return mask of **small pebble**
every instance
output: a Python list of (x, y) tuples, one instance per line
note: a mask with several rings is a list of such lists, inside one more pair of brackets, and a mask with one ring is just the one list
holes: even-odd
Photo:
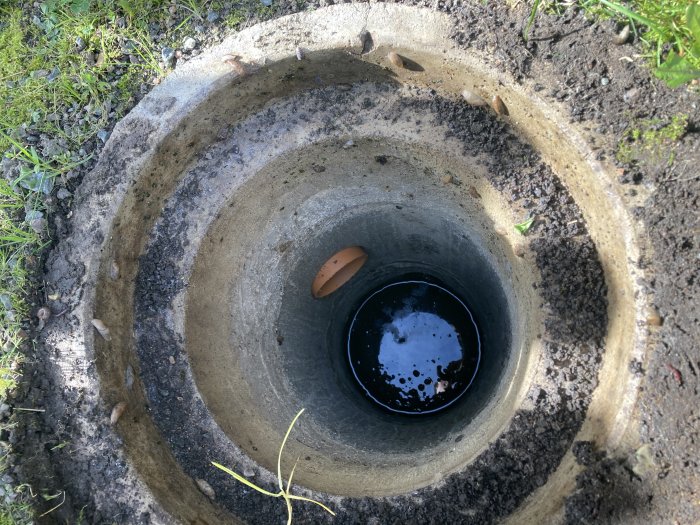
[(183, 55), (183, 51), (179, 49), (178, 48), (175, 52), (175, 58), (178, 59), (182, 58)]
[(398, 68), (402, 68), (404, 67), (404, 63), (402, 58), (396, 53), (392, 51), (388, 53), (387, 57), (388, 59), (392, 64), (393, 65)]
[(176, 361), (175, 360), (174, 356), (169, 356), (168, 359), (170, 364), (173, 365), (174, 365)]
[(58, 190), (57, 194), (57, 198), (60, 200), (64, 200), (68, 198), (72, 195), (70, 191), (64, 188), (62, 188)]
[(187, 52), (194, 50), (196, 48), (198, 43), (197, 40), (191, 37), (187, 37), (183, 42), (182, 49)]
[(207, 15), (207, 21), (211, 23), (213, 23), (219, 20), (220, 16), (218, 12), (216, 11), (209, 11)]
[(211, 500), (215, 499), (216, 495), (213, 489), (205, 480), (201, 479), (196, 479), (196, 483), (200, 491)]
[(471, 186), (470, 186), (468, 190), (470, 196), (475, 199), (481, 199), (481, 195), (476, 188), (477, 187)]
[(475, 106), (484, 106), (488, 103), (482, 97), (471, 91), (465, 88), (462, 92), (463, 97), (468, 104)]
[(255, 471), (249, 468), (247, 468), (243, 470), (243, 475), (247, 478), (255, 477), (256, 474)]
[(298, 61), (302, 61), (305, 57), (305, 55), (303, 50), (301, 47), (297, 46), (295, 51), (296, 55)]
[(657, 327), (662, 325), (663, 324), (663, 320), (659, 314), (655, 309), (650, 309), (650, 310), (647, 317), (647, 323), (649, 326), (653, 326)]
[(509, 113), (507, 107), (499, 95), (495, 95), (492, 99), (492, 106), (495, 112), (499, 115), (508, 115)]
[(613, 39), (614, 45), (621, 45), (625, 44), (628, 40), (630, 35), (630, 25), (625, 25), (621, 31)]
[(117, 422), (125, 411), (127, 407), (127, 403), (123, 401), (116, 404), (113, 408), (110, 417), (110, 423), (113, 425), (117, 423)]
[(25, 220), (27, 221), (31, 221), (35, 219), (42, 218), (44, 213), (38, 210), (36, 210), (30, 209), (25, 212)]
[(127, 389), (131, 390), (132, 387), (134, 382), (134, 372), (133, 368), (130, 364), (126, 366), (125, 373), (125, 385)]
[(175, 50), (170, 47), (163, 47), (161, 53), (161, 57), (163, 61), (167, 67), (172, 67), (175, 62)]
[(608, 85), (609, 83), (609, 78), (605, 77), (602, 77), (601, 80), (601, 85), (604, 86)]
[(441, 182), (446, 185), (453, 184), (454, 182), (454, 177), (451, 175), (446, 175), (441, 177)]
[(86, 46), (84, 39), (80, 37), (77, 37), (75, 41), (75, 46), (76, 52), (80, 52), (84, 50)]
[(349, 140), (343, 145), (343, 149), (349, 149), (353, 147), (355, 145), (353, 140)]
[(47, 223), (46, 219), (41, 218), (37, 218), (30, 221), (30, 226), (35, 233), (40, 234), (45, 231), (46, 227), (47, 227)]
[(655, 470), (654, 455), (650, 445), (649, 444), (645, 444), (636, 451), (634, 455), (635, 463), (631, 470), (639, 477), (643, 477)]
[(110, 269), (109, 273), (110, 275), (110, 279), (115, 280), (119, 278), (120, 274), (120, 270), (118, 265), (116, 261), (112, 261), (110, 265)]
[(56, 66), (47, 77), (47, 81), (52, 82), (57, 79), (60, 75), (60, 69)]
[(110, 134), (107, 130), (103, 129), (102, 129), (97, 132), (97, 137), (102, 143), (106, 143), (110, 135)]
[(107, 341), (111, 341), (111, 335), (109, 330), (102, 320), (98, 319), (93, 319), (92, 322), (93, 325), (103, 338)]
[(632, 102), (637, 99), (640, 93), (639, 89), (635, 87), (636, 88), (632, 88), (625, 92), (623, 96), (623, 100), (627, 103), (628, 103)]
[(42, 306), (37, 312), (37, 316), (39, 320), (44, 321), (48, 320), (51, 316), (51, 311), (49, 307), (45, 306)]

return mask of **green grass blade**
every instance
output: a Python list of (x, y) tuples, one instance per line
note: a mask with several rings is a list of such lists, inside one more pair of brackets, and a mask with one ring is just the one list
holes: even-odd
[(660, 28), (651, 20), (643, 16), (638, 14), (626, 7), (620, 4), (607, 0), (599, 0), (600, 3), (613, 10), (624, 15), (645, 25), (653, 29), (658, 32), (660, 32)]
[(225, 472), (233, 477), (240, 482), (257, 491), (265, 495), (273, 497), (279, 497), (284, 494), (278, 493), (272, 493), (256, 485), (237, 473), (220, 464), (215, 462), (211, 462), (214, 466)]
[(529, 31), (533, 23), (540, 4), (541, 0), (535, 0), (533, 7), (530, 13), (526, 27), (524, 31), (523, 37), (526, 42), (528, 38)]
[(279, 486), (281, 491), (284, 491), (283, 483), (283, 479), (281, 473), (281, 459), (284, 447), (290, 434), (293, 427), (298, 419), (304, 411), (303, 407), (297, 414), (289, 426), (283, 440), (278, 453), (277, 470)]

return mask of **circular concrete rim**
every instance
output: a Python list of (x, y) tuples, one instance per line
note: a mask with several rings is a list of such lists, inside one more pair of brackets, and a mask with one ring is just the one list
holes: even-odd
[[(82, 301), (76, 311), (81, 323), (84, 346), (71, 352), (89, 361), (93, 358), (94, 336), (90, 321), (95, 315), (95, 283), (115, 252), (111, 223), (103, 218), (115, 215), (132, 183), (147, 169), (154, 148), (181, 124), (187, 117), (231, 72), (219, 59), (223, 50), (236, 50), (246, 63), (260, 65), (293, 56), (299, 42), (311, 51), (333, 48), (357, 49), (357, 36), (361, 30), (370, 30), (376, 43), (389, 45), (408, 54), (429, 50), (444, 54), (446, 64), (456, 64), (472, 73), (477, 82), (466, 87), (485, 93), (499, 92), (508, 105), (512, 124), (550, 163), (581, 207), (600, 255), (609, 289), (609, 322), (606, 350), (600, 381), (579, 439), (589, 439), (613, 448), (622, 438), (635, 401), (636, 381), (632, 375), (621, 372), (632, 358), (642, 359), (646, 342), (644, 324), (647, 299), (634, 285), (639, 270), (632, 261), (638, 260), (634, 228), (612, 184), (611, 170), (594, 160), (580, 131), (569, 126), (564, 113), (535, 95), (530, 85), (518, 86), (508, 76), (488, 68), (489, 58), (472, 52), (468, 55), (455, 49), (447, 37), (452, 27), (449, 18), (428, 10), (398, 6), (361, 4), (338, 6), (283, 18), (248, 29), (226, 40), (222, 45), (199, 57), (175, 72), (117, 126), (92, 179), (86, 182), (83, 191), (84, 200), (74, 218), (75, 235), (62, 246), (62, 250), (85, 262), (85, 275)], [(567, 492), (572, 488), (576, 467), (570, 453), (545, 486), (534, 493), (513, 520), (517, 522), (536, 522), (555, 513)], [(127, 140), (130, 132), (146, 123), (150, 131), (143, 144)], [(175, 515), (186, 516), (192, 497), (184, 495), (181, 508), (168, 510)], [(168, 457), (158, 451), (151, 462), (174, 466)], [(458, 93), (466, 86), (445, 82), (444, 89)], [(103, 387), (102, 393), (110, 403), (114, 399), (114, 392)], [(176, 489), (178, 485), (162, 480), (161, 490)], [(135, 482), (143, 495), (151, 491), (139, 480)], [(119, 163), (114, 160), (125, 147), (131, 148)], [(67, 374), (66, 386), (76, 381)], [(311, 36), (305, 31), (307, 27), (315, 27)], [(96, 176), (107, 172), (113, 176), (102, 178)], [(401, 71), (398, 78), (412, 74)], [(154, 500), (143, 504), (159, 506)], [(87, 372), (78, 367), (77, 373)]]

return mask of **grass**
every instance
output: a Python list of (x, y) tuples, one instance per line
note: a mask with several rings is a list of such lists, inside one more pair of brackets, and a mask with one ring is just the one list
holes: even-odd
[(266, 490), (251, 482), (244, 477), (224, 466), (212, 461), (212, 465), (227, 473), (238, 481), (253, 489), (258, 492), (270, 497), (278, 498), (282, 497), (286, 503), (288, 515), (287, 525), (291, 525), (293, 516), (292, 501), (303, 501), (313, 503), (319, 506), (335, 517), (335, 513), (329, 508), (323, 504), (315, 500), (291, 494), (292, 479), (299, 459), (297, 459), (292, 469), (285, 489), (281, 471), (281, 460), (284, 447), (294, 425), (304, 411), (302, 408), (292, 421), (289, 426), (279, 449), (277, 464), (277, 473), (280, 492), (274, 493)]
[[(178, 47), (185, 36), (196, 35), (195, 26), (205, 24), (208, 12), (222, 7), (218, 0), (41, 0), (32, 7), (21, 8), (15, 0), (0, 0), (0, 158), (4, 163), (0, 188), (0, 404), (15, 386), (19, 376), (25, 328), (32, 313), (29, 303), (33, 284), (31, 270), (50, 240), (46, 228), (37, 231), (32, 227), (47, 214), (45, 200), (55, 192), (56, 181), (68, 182), (69, 174), (94, 159), (83, 146), (95, 141), (99, 133), (131, 109), (140, 93), (142, 84), (156, 84), (167, 72), (160, 62), (160, 49), (165, 46)], [(235, 30), (254, 19), (270, 18), (275, 12), (256, 0), (242, 0), (239, 7), (226, 14), (221, 24)], [(31, 522), (27, 504), (19, 502), (0, 506), (0, 525)], [(165, 39), (156, 42), (151, 36), (151, 24), (157, 24)], [(34, 143), (41, 134), (59, 147), (49, 148)], [(7, 469), (3, 458), (0, 462), (0, 476)]]
[(671, 165), (675, 157), (675, 143), (687, 132), (688, 124), (688, 115), (677, 114), (669, 122), (658, 119), (644, 119), (636, 121), (633, 126), (626, 130), (618, 144), (616, 155), (617, 160), (622, 163), (642, 162), (651, 165)]
[[(617, 0), (575, 0), (575, 4), (579, 6), (592, 16), (599, 19), (615, 19), (621, 24), (629, 24), (637, 38), (641, 41), (644, 52), (643, 57), (647, 59), (655, 74), (674, 88), (700, 78), (700, 4), (687, 0), (628, 0), (624, 2)], [(561, 0), (553, 0), (549, 2), (534, 0), (523, 37), (527, 40), (537, 12), (542, 10), (554, 12), (571, 3)]]

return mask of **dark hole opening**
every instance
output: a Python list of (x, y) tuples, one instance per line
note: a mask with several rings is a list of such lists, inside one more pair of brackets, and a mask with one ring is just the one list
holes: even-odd
[[(467, 224), (441, 213), (435, 213), (434, 208), (403, 203), (403, 210), (397, 211), (393, 202), (366, 208), (354, 208), (341, 220), (333, 221), (306, 239), (287, 276), (277, 329), (285, 338), (280, 352), (281, 364), (269, 369), (280, 373), (273, 378), (274, 383), (288, 389), (284, 399), (293, 397), (307, 409), (315, 424), (355, 450), (391, 453), (409, 453), (424, 450), (462, 432), (494, 398), (508, 378), (512, 363), (511, 313), (504, 285), (488, 252), (472, 240)], [(467, 390), (444, 409), (404, 415), (393, 412), (371, 401), (358, 384), (348, 364), (347, 351), (348, 322), (368, 295), (386, 285), (408, 277), (442, 286), (460, 299), (473, 314), (481, 349), (478, 371)], [(309, 291), (309, 286), (321, 265), (334, 253), (348, 246), (361, 246), (369, 256), (366, 263), (353, 278), (327, 297), (315, 299)], [(319, 441), (317, 447), (327, 446)]]
[(348, 321), (346, 342), (347, 360), (351, 372), (363, 394), (370, 400), (391, 413), (411, 415), (425, 415), (443, 410), (461, 398), (470, 387), (478, 369), (481, 352), (478, 329), (469, 308), (462, 299), (433, 277), (422, 274), (402, 276), (372, 291), (364, 298)]

